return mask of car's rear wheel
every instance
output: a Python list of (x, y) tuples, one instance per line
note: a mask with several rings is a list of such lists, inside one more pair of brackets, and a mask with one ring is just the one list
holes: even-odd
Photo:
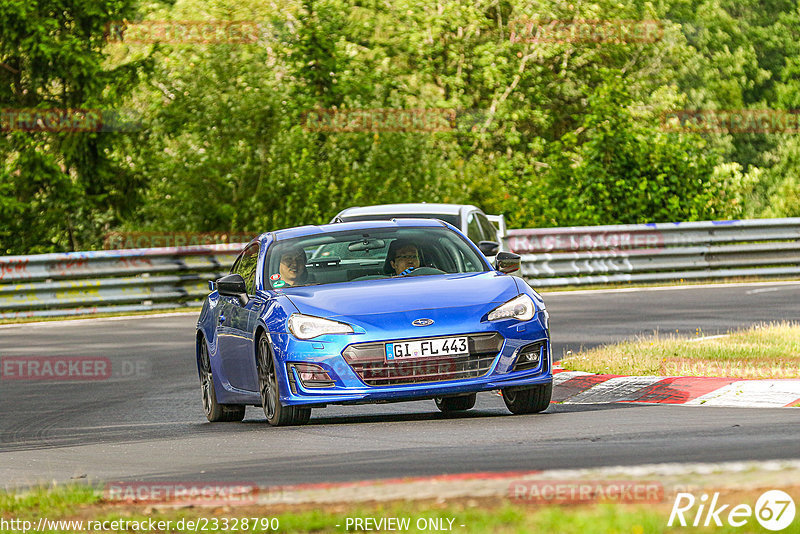
[(434, 399), (437, 407), (441, 411), (446, 413), (451, 412), (465, 411), (473, 408), (476, 402), (476, 393), (466, 395), (445, 397), (438, 397)]
[(243, 420), (245, 413), (245, 405), (240, 405), (220, 404), (217, 401), (209, 355), (207, 345), (205, 339), (200, 339), (200, 381), (204, 411), (209, 422), (224, 422), (239, 421)]
[(273, 426), (301, 425), (306, 423), (310, 420), (311, 408), (284, 406), (280, 403), (280, 396), (274, 357), (271, 352), (266, 335), (261, 333), (257, 345), (257, 364), (259, 387), (263, 407), (268, 423)]
[(521, 388), (507, 388), (502, 391), (504, 401), (508, 409), (514, 414), (523, 414), (538, 413), (546, 410), (549, 406), (552, 395), (552, 383), (548, 383), (531, 387)]

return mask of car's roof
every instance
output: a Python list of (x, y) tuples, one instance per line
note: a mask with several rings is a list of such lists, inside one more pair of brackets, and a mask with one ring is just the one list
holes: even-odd
[(339, 213), (338, 216), (361, 216), (379, 214), (394, 214), (401, 215), (408, 214), (431, 215), (441, 214), (452, 215), (458, 215), (464, 209), (481, 211), (473, 205), (455, 204), (433, 203), (401, 203), (399, 204), (388, 204), (369, 206), (347, 208)]
[(382, 221), (365, 221), (338, 223), (321, 225), (310, 225), (279, 230), (272, 232), (276, 240), (282, 240), (329, 232), (336, 232), (352, 230), (362, 230), (378, 228), (407, 227), (439, 227), (443, 226), (443, 222), (433, 219), (419, 218), (417, 219), (402, 219)]

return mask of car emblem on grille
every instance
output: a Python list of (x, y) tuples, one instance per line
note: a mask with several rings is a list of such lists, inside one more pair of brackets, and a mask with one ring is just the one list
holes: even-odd
[(412, 325), (420, 327), (428, 326), (434, 323), (433, 319), (423, 318), (413, 320)]

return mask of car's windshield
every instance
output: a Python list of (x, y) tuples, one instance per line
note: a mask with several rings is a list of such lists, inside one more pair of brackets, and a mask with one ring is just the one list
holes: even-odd
[(438, 275), (452, 273), (482, 272), (489, 268), (480, 255), (473, 250), (464, 239), (450, 229), (431, 227), (404, 227), (345, 231), (319, 234), (277, 242), (269, 248), (265, 264), (265, 285), (274, 289), (292, 287), (411, 276)]

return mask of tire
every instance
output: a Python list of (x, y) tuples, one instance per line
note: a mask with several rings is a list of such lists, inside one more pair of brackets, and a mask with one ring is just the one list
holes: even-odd
[(502, 391), (504, 401), (509, 411), (515, 414), (525, 414), (538, 413), (546, 410), (549, 406), (552, 395), (552, 383), (549, 383), (526, 388), (507, 388)]
[(243, 420), (246, 406), (242, 405), (225, 404), (221, 404), (217, 402), (207, 345), (205, 339), (201, 339), (200, 348), (200, 382), (204, 412), (209, 422), (234, 422)]
[(309, 421), (312, 409), (292, 406), (285, 406), (280, 403), (279, 385), (275, 368), (275, 361), (272, 355), (266, 335), (262, 332), (256, 345), (257, 351), (256, 355), (259, 387), (263, 409), (268, 423), (273, 426), (303, 425)]
[(444, 413), (453, 412), (465, 411), (473, 408), (476, 402), (476, 393), (466, 395), (445, 397), (438, 397), (434, 399), (438, 409)]

